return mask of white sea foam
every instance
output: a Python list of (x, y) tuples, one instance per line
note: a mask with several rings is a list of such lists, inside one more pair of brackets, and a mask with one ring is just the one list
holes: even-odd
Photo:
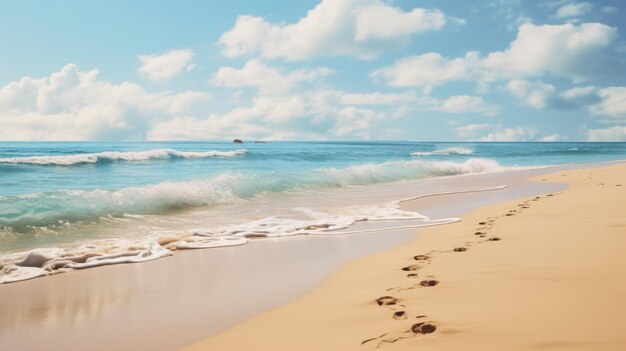
[[(433, 220), (416, 212), (406, 211), (399, 208), (401, 200), (388, 203), (381, 206), (356, 206), (345, 208), (339, 213), (328, 213), (306, 208), (294, 208), (295, 212), (302, 214), (296, 218), (290, 217), (270, 217), (243, 223), (212, 228), (200, 228), (183, 231), (156, 231), (146, 237), (134, 239), (117, 239), (101, 240), (74, 247), (58, 248), (42, 248), (24, 252), (0, 256), (0, 284), (16, 282), (53, 274), (66, 272), (70, 270), (91, 268), (106, 265), (143, 262), (169, 256), (178, 250), (211, 248), (246, 244), (250, 238), (267, 237), (278, 237), (302, 235), (342, 235), (394, 229), (412, 228), (456, 222), (459, 218), (448, 218)], [(383, 227), (348, 230), (354, 223), (365, 222), (388, 222), (392, 224)], [(497, 190), (503, 187), (492, 187), (461, 190), (455, 193)], [(438, 194), (420, 195), (420, 197), (433, 196)], [(398, 225), (398, 221), (402, 221), (403, 225)]]
[(110, 151), (97, 153), (66, 155), (51, 155), (5, 158), (0, 158), (0, 163), (9, 164), (48, 165), (59, 166), (68, 166), (84, 164), (90, 164), (125, 161), (127, 162), (157, 160), (161, 160), (177, 158), (224, 158), (244, 155), (247, 151), (243, 149), (228, 151), (219, 151), (215, 150), (207, 151), (180, 151), (172, 149), (155, 149), (151, 150), (126, 152)]
[(433, 176), (442, 176), (494, 172), (506, 170), (494, 160), (478, 158), (472, 158), (460, 163), (456, 162), (443, 161), (437, 162), (428, 162), (417, 160), (404, 161), (404, 160), (373, 164), (356, 165), (342, 169), (331, 168), (322, 170), (336, 185), (344, 186), (369, 184), (407, 179), (423, 178)]
[(137, 187), (130, 187), (117, 190), (66, 190), (47, 193), (24, 194), (0, 199), (0, 205), (10, 209), (14, 215), (7, 217), (0, 217), (0, 227), (20, 233), (31, 231), (35, 228), (57, 228), (75, 223), (87, 223), (100, 220), (104, 221), (113, 215), (116, 219), (125, 214), (160, 215), (179, 210), (228, 204), (271, 192), (278, 193), (313, 187), (337, 187), (363, 185), (420, 178), (501, 171), (506, 169), (493, 160), (473, 158), (463, 162), (428, 162), (417, 160), (405, 160), (374, 164), (357, 165), (341, 169), (331, 168), (313, 170), (301, 175), (287, 174), (276, 174), (269, 178), (261, 174), (222, 173), (206, 178), (180, 182), (167, 182)]
[(473, 150), (467, 148), (461, 147), (449, 147), (447, 148), (443, 148), (432, 151), (420, 152), (415, 152), (411, 153), (411, 156), (437, 156), (460, 155), (468, 155), (473, 154)]

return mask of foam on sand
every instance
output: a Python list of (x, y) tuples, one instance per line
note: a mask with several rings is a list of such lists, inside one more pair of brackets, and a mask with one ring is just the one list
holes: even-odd
[[(200, 228), (184, 231), (157, 231), (144, 238), (102, 240), (73, 247), (55, 248), (41, 248), (25, 252), (14, 253), (0, 257), (0, 284), (16, 282), (77, 269), (83, 269), (115, 264), (144, 262), (172, 255), (177, 250), (214, 248), (247, 244), (250, 238), (262, 238), (304, 235), (343, 235), (402, 228), (414, 228), (456, 222), (458, 218), (448, 218), (433, 220), (419, 213), (399, 209), (400, 200), (378, 206), (351, 207), (338, 214), (327, 213), (305, 208), (296, 208), (295, 211), (301, 214), (298, 218), (274, 216), (239, 224), (210, 228)], [(390, 225), (377, 228), (369, 228), (345, 231), (357, 222), (389, 222)], [(466, 192), (497, 190), (502, 187), (466, 189)], [(402, 221), (402, 225), (398, 227), (398, 221)], [(436, 193), (424, 196), (436, 196)]]

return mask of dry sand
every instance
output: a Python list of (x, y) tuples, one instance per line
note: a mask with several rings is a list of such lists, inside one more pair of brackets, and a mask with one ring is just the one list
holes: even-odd
[[(602, 168), (572, 170), (539, 177), (536, 181), (567, 182), (569, 189), (545, 196), (501, 203), (476, 210), (464, 216), (462, 222), (420, 230), (420, 237), (403, 246), (352, 261), (335, 273), (320, 287), (294, 302), (262, 314), (223, 333), (190, 346), (184, 350), (365, 350), (369, 349), (414, 350), (626, 350), (626, 334), (622, 331), (626, 323), (626, 202), (626, 164)], [(380, 306), (376, 299), (390, 296)], [(406, 203), (409, 208), (420, 203)]]

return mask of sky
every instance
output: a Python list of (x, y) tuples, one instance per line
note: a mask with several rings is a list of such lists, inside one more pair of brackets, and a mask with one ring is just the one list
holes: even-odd
[(626, 2), (619, 0), (578, 1), (562, 0), (496, 0), (474, 1), (442, 0), (320, 0), (278, 1), (260, 0), (196, 1), (0, 0), (0, 141), (144, 141), (173, 140), (343, 140), (484, 141), (626, 141)]

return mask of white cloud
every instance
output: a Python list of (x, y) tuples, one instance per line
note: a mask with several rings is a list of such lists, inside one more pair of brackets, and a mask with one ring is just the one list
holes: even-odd
[[(271, 24), (263, 18), (252, 16), (239, 16), (233, 28), (220, 37), (219, 43), (223, 48), (222, 53), (229, 57), (258, 54), (267, 59), (282, 58), (289, 60), (303, 60), (318, 56), (336, 55), (357, 57), (363, 59), (371, 59), (388, 50), (403, 47), (408, 44), (411, 35), (418, 33), (437, 30), (446, 25), (446, 17), (441, 11), (416, 8), (407, 13), (380, 0), (322, 0), (319, 4), (296, 22), (289, 24)], [(459, 23), (458, 19), (453, 22)]]
[(587, 131), (587, 140), (592, 142), (613, 141), (626, 141), (626, 126), (615, 126), (610, 128), (600, 129), (591, 129)]
[(548, 142), (554, 142), (561, 141), (563, 138), (558, 134), (553, 134), (551, 135), (545, 136), (540, 138), (539, 141)]
[(448, 59), (437, 53), (429, 53), (421, 55), (414, 56), (398, 60), (392, 66), (376, 70), (371, 73), (371, 77), (380, 82), (385, 82), (390, 85), (396, 87), (422, 87), (427, 93), (434, 87), (450, 81), (461, 80), (469, 80), (479, 76), (475, 69), (479, 64), (479, 59), (477, 53), (468, 53), (464, 58)]
[(614, 118), (626, 118), (626, 87), (608, 87), (599, 90), (597, 95), (601, 98), (600, 102), (590, 107), (590, 113), (594, 115), (606, 116)]
[(142, 66), (138, 69), (138, 73), (144, 76), (151, 81), (168, 81), (173, 77), (185, 71), (189, 72), (197, 66), (190, 63), (194, 56), (194, 52), (189, 49), (183, 49), (181, 50), (171, 50), (162, 54), (142, 55), (138, 56)]
[(532, 140), (537, 133), (536, 129), (530, 128), (517, 127), (515, 128), (504, 128), (488, 134), (480, 139), (481, 141), (498, 142), (525, 141)]
[(246, 63), (243, 68), (239, 69), (231, 67), (223, 67), (218, 70), (212, 81), (214, 85), (230, 87), (256, 87), (263, 93), (269, 93), (284, 92), (289, 90), (294, 87), (297, 83), (305, 81), (311, 81), (331, 73), (331, 70), (323, 67), (312, 70), (297, 70), (285, 73), (278, 69), (270, 67), (259, 60), (251, 60)]
[(593, 8), (593, 4), (585, 2), (579, 3), (569, 3), (559, 7), (555, 15), (556, 18), (562, 19), (566, 19), (578, 17), (582, 16), (590, 12)]
[(511, 80), (507, 85), (507, 89), (515, 96), (526, 103), (525, 104), (534, 108), (541, 109), (546, 107), (552, 104), (552, 101), (556, 95), (556, 91), (555, 87), (549, 84), (538, 82), (535, 83), (524, 80)]
[(446, 19), (443, 13), (439, 11), (416, 8), (409, 12), (404, 12), (381, 2), (373, 2), (371, 5), (362, 7), (356, 10), (355, 22), (355, 28), (356, 32), (353, 39), (357, 42), (366, 42), (370, 40), (391, 39), (406, 36), (417, 33), (441, 29), (446, 23)]
[(186, 112), (193, 104), (208, 99), (208, 94), (191, 91), (176, 94), (168, 93), (147, 93), (141, 86), (128, 82), (113, 84), (97, 79), (98, 74), (97, 70), (81, 71), (74, 64), (68, 64), (60, 71), (46, 78), (35, 78), (27, 77), (0, 88), (0, 122), (3, 126), (0, 130), (0, 140), (83, 140), (106, 139), (114, 140), (143, 139), (149, 122), (156, 119)]
[(493, 52), (481, 58), (477, 52), (469, 52), (463, 57), (448, 59), (436, 53), (431, 53), (405, 58), (397, 61), (391, 66), (373, 71), (370, 75), (376, 80), (397, 87), (421, 87), (428, 90), (435, 86), (454, 81), (475, 81), (484, 82), (550, 75), (568, 78), (576, 82), (585, 80), (606, 74), (606, 70), (611, 69), (604, 52), (617, 39), (617, 29), (600, 23), (585, 23), (578, 25), (568, 23), (560, 25), (536, 25), (528, 23), (519, 27), (517, 37), (506, 50)]
[(377, 124), (383, 120), (384, 114), (373, 110), (337, 104), (340, 95), (332, 91), (306, 94), (263, 96), (255, 98), (250, 106), (238, 108), (223, 114), (213, 114), (206, 118), (179, 117), (156, 124), (150, 131), (148, 140), (194, 139), (227, 139), (234, 138), (279, 140), (284, 139), (322, 139), (353, 138), (368, 139), (373, 137), (384, 138), (387, 132), (377, 129)]
[(494, 127), (488, 124), (471, 124), (469, 125), (455, 128), (455, 130), (459, 136), (463, 139), (472, 139), (488, 131)]
[(498, 111), (498, 107), (485, 102), (482, 97), (465, 95), (453, 96), (443, 99), (434, 98), (429, 96), (419, 96), (412, 92), (398, 93), (348, 93), (336, 91), (339, 103), (346, 105), (392, 105), (408, 111), (439, 111), (456, 114), (463, 113), (477, 113), (489, 116), (495, 115)]
[(477, 140), (491, 142), (509, 142), (530, 141), (534, 140), (546, 142), (554, 142), (563, 140), (565, 138), (558, 134), (554, 134), (541, 137), (537, 137), (538, 131), (536, 127), (521, 127), (507, 128), (503, 127), (501, 122), (495, 125), (493, 124), (472, 124), (455, 128), (454, 130), (461, 139), (468, 140)]
[(392, 105), (415, 102), (418, 101), (418, 97), (413, 93), (380, 93), (377, 92), (373, 93), (350, 93), (342, 94), (340, 98), (340, 103), (346, 105)]
[(507, 90), (525, 104), (536, 109), (552, 108), (561, 109), (576, 109), (584, 107), (592, 107), (601, 100), (596, 87), (592, 86), (575, 87), (559, 93), (553, 85), (541, 82), (532, 82), (524, 80), (511, 80), (507, 85)]
[(453, 96), (444, 100), (440, 108), (441, 111), (452, 113), (481, 113), (490, 116), (495, 115), (498, 111), (497, 107), (485, 103), (482, 97), (462, 95), (463, 96)]

